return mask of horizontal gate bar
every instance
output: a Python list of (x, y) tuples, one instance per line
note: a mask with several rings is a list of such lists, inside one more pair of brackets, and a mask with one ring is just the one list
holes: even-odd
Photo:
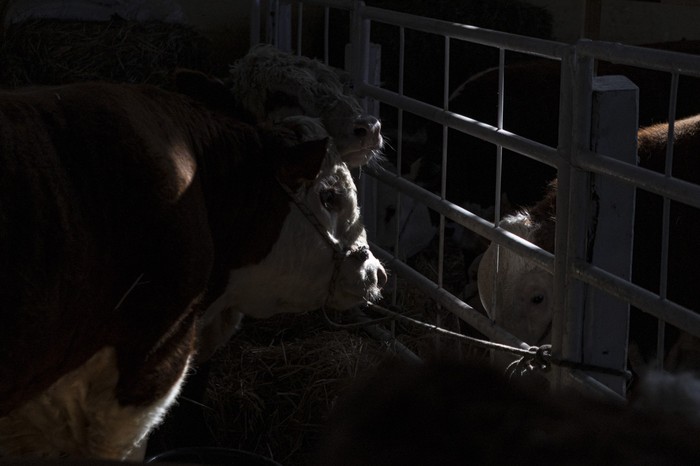
[(588, 284), (621, 298), (643, 311), (659, 318), (683, 330), (700, 337), (700, 317), (697, 313), (674, 302), (661, 298), (656, 294), (583, 261), (576, 261), (573, 265), (573, 273), (574, 277)]
[(314, 5), (351, 11), (354, 7), (355, 1), (351, 0), (304, 0), (301, 2), (296, 2), (292, 0), (283, 0), (279, 3), (285, 3), (289, 4), (296, 3), (302, 3), (306, 5)]
[(576, 166), (585, 170), (615, 177), (626, 183), (638, 186), (648, 191), (695, 207), (700, 209), (700, 185), (669, 177), (664, 174), (654, 172), (650, 170), (619, 161), (607, 156), (589, 151), (585, 151), (576, 158)]
[(361, 95), (371, 97), (398, 108), (408, 111), (417, 115), (490, 142), (552, 166), (557, 167), (559, 160), (557, 149), (528, 139), (467, 117), (396, 93), (382, 88), (356, 82), (356, 89)]
[(488, 239), (496, 242), (516, 252), (520, 255), (531, 261), (541, 268), (553, 274), (554, 270), (554, 256), (520, 237), (499, 227), (494, 227), (493, 223), (485, 220), (473, 213), (457, 205), (445, 200), (425, 189), (380, 167), (371, 167), (365, 169), (368, 174), (406, 194), (446, 217)]
[(528, 37), (461, 24), (373, 7), (365, 7), (362, 12), (363, 18), (384, 23), (448, 37), (529, 54), (557, 59), (561, 59), (569, 45), (553, 41)]
[(493, 341), (524, 349), (530, 349), (529, 345), (497, 326), (493, 322), (453, 295), (443, 288), (438, 287), (436, 283), (421, 274), (391, 254), (375, 244), (371, 243), (370, 247), (374, 255), (382, 261), (387, 268), (406, 278), (442, 306), (483, 334)]
[(586, 39), (581, 39), (574, 45), (578, 54), (616, 63), (642, 67), (659, 71), (676, 72), (684, 75), (700, 77), (700, 56), (678, 52), (634, 46), (602, 41), (593, 41)]

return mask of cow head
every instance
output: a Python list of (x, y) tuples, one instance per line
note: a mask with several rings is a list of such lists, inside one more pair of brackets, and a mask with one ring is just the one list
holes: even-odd
[[(492, 243), (484, 254), (480, 262), (478, 272), (478, 289), (483, 306), (495, 323), (527, 343), (533, 345), (549, 342), (552, 316), (552, 299), (553, 285), (551, 275), (504, 247)], [(534, 242), (534, 235), (539, 227), (526, 212), (505, 217), (499, 224), (505, 229), (529, 241)]]
[(333, 138), (337, 150), (345, 163), (352, 168), (364, 165), (379, 153), (384, 146), (379, 119), (366, 114), (351, 93), (348, 76), (327, 66), (320, 62), (306, 57), (293, 55), (280, 51), (269, 45), (258, 45), (233, 65), (230, 71), (230, 87), (235, 99), (244, 110), (252, 114), (259, 121), (278, 122), (290, 115), (304, 115), (320, 118), (329, 135)]
[[(278, 237), (268, 254), (260, 261), (231, 270), (225, 292), (206, 311), (202, 321), (199, 358), (204, 360), (235, 331), (243, 315), (259, 318), (264, 318), (280, 313), (300, 313), (324, 307), (337, 310), (345, 310), (362, 303), (380, 298), (380, 289), (387, 280), (385, 269), (369, 250), (357, 203), (357, 191), (349, 170), (339, 155), (320, 120), (302, 116), (286, 117), (273, 131), (266, 143), (282, 154), (274, 164), (281, 197), (289, 209)], [(324, 157), (320, 158), (312, 153), (320, 150)]]

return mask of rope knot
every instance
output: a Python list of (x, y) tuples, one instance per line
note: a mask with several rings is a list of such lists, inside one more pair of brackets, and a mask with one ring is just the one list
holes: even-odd
[(517, 360), (511, 363), (506, 369), (506, 373), (510, 379), (514, 375), (524, 376), (528, 374), (533, 373), (538, 370), (543, 372), (547, 372), (551, 369), (552, 349), (550, 344), (538, 346), (531, 346), (528, 350), (528, 354), (524, 355)]
[(530, 364), (543, 371), (547, 371), (551, 368), (552, 348), (551, 344), (547, 344), (537, 347), (531, 347), (530, 350), (535, 349), (534, 355), (531, 360)]

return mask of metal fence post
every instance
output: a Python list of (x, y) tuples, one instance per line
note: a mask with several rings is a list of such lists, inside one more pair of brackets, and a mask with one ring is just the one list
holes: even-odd
[[(558, 174), (557, 217), (556, 241), (555, 245), (554, 308), (552, 327), (553, 357), (562, 361), (577, 363), (582, 361), (582, 344), (584, 285), (572, 277), (576, 259), (585, 257), (587, 221), (581, 213), (587, 211), (587, 173), (576, 167), (576, 159), (579, 153), (589, 148), (593, 59), (577, 55), (574, 45), (562, 60), (562, 97), (560, 107), (561, 121), (559, 150), (561, 158)], [(555, 366), (553, 382), (558, 389), (569, 384), (566, 370)]]
[[(588, 238), (588, 258), (592, 264), (629, 281), (631, 277), (632, 250), (635, 203), (635, 188), (609, 177), (594, 174), (590, 180), (592, 226)], [(636, 153), (638, 122), (638, 87), (624, 76), (604, 76), (593, 79), (592, 121), (591, 126), (591, 150), (631, 164), (636, 164)], [(587, 291), (585, 309), (583, 344), (583, 362), (622, 371), (626, 369), (629, 316), (629, 303), (591, 287)], [(626, 392), (626, 379), (620, 375), (590, 374), (595, 378), (615, 392), (624, 396)]]
[(260, 43), (261, 28), (260, 27), (260, 15), (261, 13), (260, 0), (251, 0), (250, 23), (250, 45), (251, 47), (259, 43)]
[(269, 12), (267, 24), (267, 42), (272, 44), (278, 49), (289, 52), (292, 50), (291, 40), (292, 22), (292, 12), (290, 3), (282, 0), (269, 0)]

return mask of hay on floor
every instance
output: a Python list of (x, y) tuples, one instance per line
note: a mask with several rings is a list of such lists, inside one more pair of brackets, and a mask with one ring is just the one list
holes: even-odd
[(128, 21), (116, 18), (110, 21), (76, 21), (45, 19), (32, 19), (11, 25), (4, 31), (0, 54), (0, 82), (3, 87), (12, 88), (29, 85), (47, 85), (92, 80), (105, 80), (117, 82), (142, 83), (169, 86), (173, 70), (178, 67), (192, 68), (212, 74), (224, 73), (227, 63), (217, 63), (212, 44), (200, 34), (188, 26), (153, 21), (149, 22)]
[(283, 315), (260, 321), (247, 320), (241, 331), (215, 356), (206, 397), (207, 423), (218, 445), (245, 450), (272, 457), (286, 465), (309, 465), (323, 425), (337, 397), (357, 377), (393, 355), (387, 345), (367, 337), (360, 331), (330, 330), (319, 312), (302, 315)]

